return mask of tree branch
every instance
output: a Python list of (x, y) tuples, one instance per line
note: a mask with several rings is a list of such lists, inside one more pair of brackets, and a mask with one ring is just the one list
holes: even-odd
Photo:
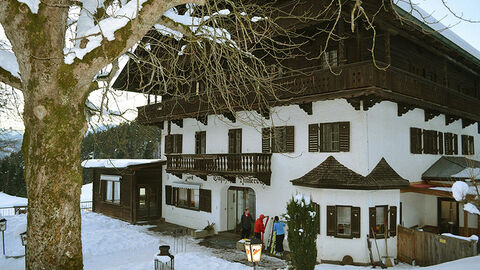
[(21, 90), (22, 88), (21, 80), (18, 78), (14, 76), (9, 72), (0, 67), (0, 82), (2, 82), (13, 87)]

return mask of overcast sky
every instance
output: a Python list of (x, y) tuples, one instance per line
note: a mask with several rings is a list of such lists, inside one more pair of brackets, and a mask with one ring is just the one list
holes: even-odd
[[(444, 0), (449, 7), (458, 15), (468, 20), (477, 21), (477, 23), (466, 22), (461, 20), (450, 14), (443, 4), (441, 0), (414, 0), (420, 7), (441, 21), (444, 25), (452, 27), (450, 29), (463, 39), (469, 43), (479, 51), (480, 51), (480, 20), (480, 0)], [(118, 111), (119, 107), (123, 110), (128, 110), (130, 111), (127, 116), (131, 120), (135, 119), (136, 114), (130, 110), (134, 110), (138, 106), (145, 104), (145, 98), (138, 94), (124, 92), (126, 93), (119, 93), (115, 98), (111, 95), (110, 110), (114, 111)], [(23, 125), (20, 117), (11, 114), (6, 115), (0, 111), (0, 128), (23, 129)], [(90, 99), (96, 103), (101, 99), (101, 93), (99, 91), (92, 93)], [(17, 106), (22, 101), (17, 98), (13, 106)], [(3, 29), (0, 29), (0, 39), (3, 35)], [(97, 124), (103, 125), (97, 121)]]

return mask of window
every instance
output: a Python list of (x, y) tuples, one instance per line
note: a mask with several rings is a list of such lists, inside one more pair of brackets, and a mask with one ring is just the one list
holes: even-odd
[(228, 152), (231, 153), (242, 153), (242, 129), (232, 129), (228, 131)]
[(333, 123), (310, 124), (308, 129), (309, 137), (308, 141), (309, 145), (309, 152), (348, 152), (350, 144), (350, 122), (336, 122)]
[(118, 181), (111, 181), (106, 180), (102, 181), (106, 187), (105, 197), (104, 201), (117, 204), (120, 204), (120, 182)]
[(165, 204), (179, 207), (184, 208), (203, 211), (207, 212), (211, 212), (211, 190), (201, 189), (196, 189), (178, 188), (167, 185), (165, 187)]
[(328, 51), (325, 51), (321, 58), (321, 65), (322, 69), (328, 69), (330, 65), (330, 67), (337, 67), (338, 65), (338, 55), (337, 50), (332, 50)]
[(381, 206), (369, 207), (369, 233), (370, 237), (373, 237), (372, 230), (375, 234), (375, 238), (384, 238), (386, 234), (388, 236), (396, 236), (396, 225), (397, 227), (396, 218), (397, 213), (396, 206), (391, 206), (389, 211), (388, 205), (383, 205)]
[(180, 153), (182, 153), (182, 134), (170, 134), (165, 136), (165, 154)]
[(195, 133), (195, 153), (198, 154), (205, 154), (206, 152), (206, 131), (200, 131)]
[(351, 206), (327, 206), (327, 236), (333, 236), (341, 238), (360, 238), (360, 208)]
[(266, 128), (262, 128), (262, 152), (265, 153), (273, 152), (274, 153), (279, 153), (294, 152), (294, 126), (280, 126), (282, 127)]
[(474, 155), (474, 138), (473, 136), (463, 135), (461, 136), (462, 148), (462, 155)]
[(410, 128), (410, 149), (411, 153), (416, 154), (421, 154), (422, 152), (422, 130), (418, 128), (412, 128), (414, 127)]

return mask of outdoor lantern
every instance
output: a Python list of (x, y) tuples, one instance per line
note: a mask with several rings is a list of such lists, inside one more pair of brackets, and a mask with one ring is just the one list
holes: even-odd
[(261, 258), (263, 245), (261, 241), (261, 240), (255, 238), (251, 241), (246, 241), (245, 244), (245, 250), (247, 258), (249, 262), (253, 262), (253, 268), (256, 269), (256, 263), (260, 262)]
[(20, 234), (22, 246), (26, 246), (27, 244), (27, 232), (24, 232)]
[(163, 245), (159, 247), (160, 252), (159, 254), (155, 256), (154, 263), (155, 270), (173, 270), (174, 268), (174, 256), (169, 253), (170, 246), (166, 245)]
[(0, 230), (2, 233), (2, 243), (3, 255), (5, 255), (5, 246), (4, 237), (4, 233), (6, 229), (7, 222), (8, 221), (4, 218), (0, 220)]

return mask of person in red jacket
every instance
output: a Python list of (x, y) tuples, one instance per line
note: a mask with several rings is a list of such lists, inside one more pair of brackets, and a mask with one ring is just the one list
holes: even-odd
[(263, 232), (264, 234), (265, 228), (263, 222), (263, 220), (265, 217), (262, 213), (256, 221), (254, 228), (254, 234), (255, 238), (262, 240), (261, 235)]

